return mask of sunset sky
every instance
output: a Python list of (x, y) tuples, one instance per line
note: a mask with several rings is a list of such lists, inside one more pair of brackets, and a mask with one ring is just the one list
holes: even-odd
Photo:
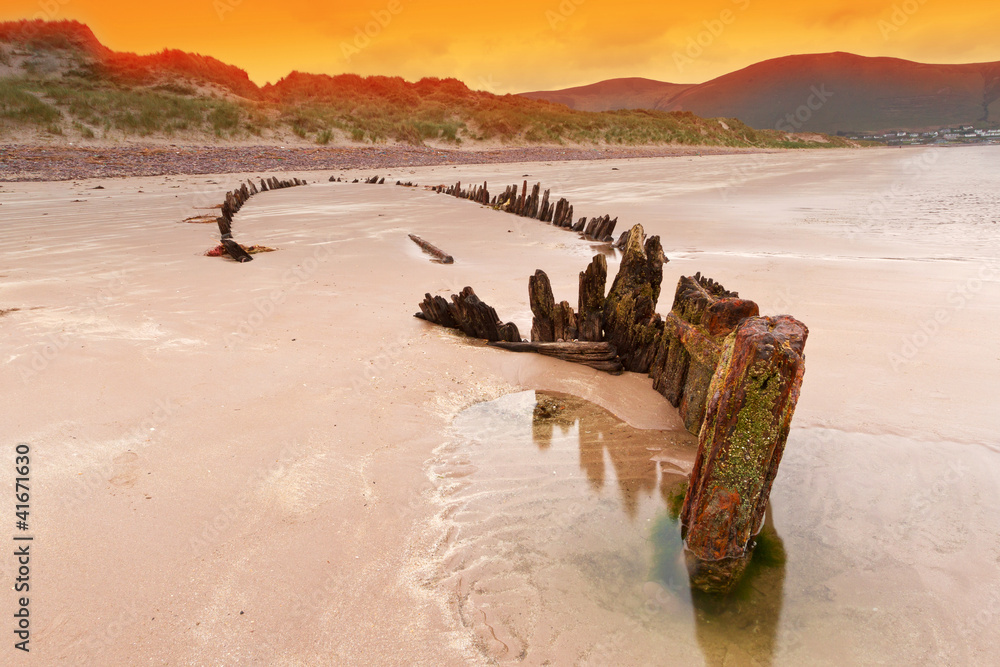
[(353, 0), (349, 2), (280, 2), (257, 0), (175, 0), (168, 5), (126, 0), (4, 0), (0, 19), (41, 18), (74, 19), (87, 23), (102, 42), (114, 50), (147, 53), (170, 47), (210, 55), (245, 69), (256, 83), (272, 82), (292, 71), (399, 75), (411, 80), (425, 76), (458, 77), (474, 88), (501, 93), (568, 87), (616, 77), (637, 76), (680, 83), (701, 82), (764, 59), (798, 53), (845, 51), (872, 56), (892, 56), (925, 62), (958, 63), (1000, 60), (1000, 44), (995, 27), (1000, 24), (1000, 4), (994, 0), (941, 2), (937, 0), (902, 0), (835, 2), (790, 2), (774, 0), (713, 0), (696, 3), (633, 3), (605, 0), (512, 0), (496, 3), (449, 0)]

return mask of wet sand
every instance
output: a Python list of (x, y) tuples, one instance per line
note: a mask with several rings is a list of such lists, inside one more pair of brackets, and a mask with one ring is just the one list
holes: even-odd
[[(701, 271), (760, 304), (763, 313), (790, 312), (810, 326), (805, 384), (773, 496), (773, 523), (787, 553), (772, 640), (746, 645), (699, 641), (697, 624), (674, 636), (676, 608), (648, 572), (654, 550), (634, 521), (617, 557), (633, 564), (638, 579), (614, 579), (593, 552), (574, 555), (579, 568), (502, 590), (500, 564), (479, 572), (479, 601), (458, 614), (445, 580), (456, 568), (439, 547), (474, 556), (490, 521), (506, 515), (502, 505), (454, 525), (455, 504), (441, 495), (443, 452), (463, 450), (455, 419), (468, 406), (525, 390), (550, 390), (588, 399), (634, 430), (637, 444), (684, 436), (676, 414), (641, 375), (610, 376), (559, 361), (490, 349), (411, 317), (424, 293), (449, 294), (468, 284), (523, 332), (530, 329), (525, 279), (539, 267), (548, 271), (557, 298), (575, 302), (577, 275), (596, 249), (573, 234), (420, 189), (327, 183), (330, 174), (355, 177), (359, 172), (287, 172), (320, 183), (255, 196), (233, 223), (236, 239), (280, 248), (246, 265), (200, 256), (218, 239), (214, 226), (180, 223), (222, 199), (247, 174), (4, 184), (0, 188), (0, 290), (4, 451), (12, 458), (0, 474), (12, 486), (13, 445), (25, 441), (33, 448), (32, 530), (35, 535), (31, 664), (485, 664), (493, 662), (621, 664), (990, 663), (1000, 643), (992, 629), (1000, 615), (999, 417), (991, 397), (1000, 377), (995, 333), (1000, 326), (995, 148), (917, 151), (847, 151), (392, 169), (384, 175), (420, 183), (540, 181), (587, 216), (609, 213), (661, 235), (667, 256), (662, 313), (679, 276)], [(456, 257), (453, 265), (433, 264), (406, 236), (415, 232)], [(605, 598), (582, 600), (579, 572), (591, 572)], [(531, 532), (522, 527), (496, 548), (528, 549)], [(490, 474), (489, 461), (467, 462), (465, 473)], [(616, 580), (632, 587), (613, 597)], [(568, 463), (554, 470), (580, 476)]]

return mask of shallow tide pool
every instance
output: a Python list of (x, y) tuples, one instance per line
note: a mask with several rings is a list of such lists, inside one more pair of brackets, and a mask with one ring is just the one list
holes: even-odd
[[(691, 594), (683, 564), (676, 515), (696, 448), (695, 438), (685, 432), (639, 430), (601, 408), (575, 396), (527, 391), (471, 406), (454, 419), (451, 439), (427, 465), (441, 510), (432, 527), (437, 533), (423, 584), (439, 593), (457, 628), (487, 661), (587, 665), (705, 664), (709, 665), (967, 663), (984, 664), (995, 638), (987, 631), (1000, 616), (1000, 585), (969, 575), (997, 556), (996, 511), (977, 507), (964, 513), (984, 523), (982, 535), (940, 529), (959, 518), (965, 495), (996, 487), (996, 480), (969, 460), (987, 451), (963, 445), (928, 447), (919, 462), (883, 455), (917, 445), (904, 439), (815, 429), (793, 430), (748, 577), (725, 599)], [(863, 464), (883, 486), (852, 488), (851, 474)], [(864, 452), (882, 450), (879, 460), (864, 461)], [(980, 595), (980, 608), (965, 593)]]

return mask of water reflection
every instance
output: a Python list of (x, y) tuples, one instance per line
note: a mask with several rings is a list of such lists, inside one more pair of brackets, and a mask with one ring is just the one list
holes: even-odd
[[(566, 661), (531, 644), (540, 627), (559, 627), (558, 636), (574, 636), (580, 650), (597, 651), (608, 624), (620, 626), (617, 637), (641, 630), (641, 637), (598, 651), (604, 664), (647, 664), (651, 656), (670, 656), (687, 664), (697, 654), (709, 665), (771, 664), (783, 598), (784, 551), (768, 511), (755, 553), (742, 584), (726, 598), (692, 595), (684, 565), (678, 517), (697, 443), (687, 432), (645, 431), (630, 427), (600, 407), (577, 397), (553, 393), (525, 392), (471, 407), (454, 420), (458, 437), (451, 464), (462, 476), (462, 483), (446, 482), (455, 543), (449, 548), (447, 585), (470, 593), (455, 598), (459, 618), (483, 637), (484, 654), (496, 660), (514, 653), (560, 664)], [(492, 639), (499, 626), (479, 627), (485, 609), (487, 618), (507, 618), (511, 628), (500, 644)], [(455, 473), (444, 462), (433, 472), (440, 480), (454, 479)], [(626, 656), (645, 655), (637, 661)]]
[[(783, 543), (774, 526), (770, 507), (766, 512), (764, 525), (757, 536), (753, 556), (741, 581), (731, 593), (724, 597), (702, 593), (689, 587), (682, 552), (683, 545), (679, 520), (679, 505), (673, 496), (669, 502), (677, 508), (671, 507), (658, 519), (652, 531), (653, 557), (650, 592), (653, 601), (651, 609), (658, 612), (670, 607), (671, 597), (690, 606), (693, 611), (696, 634), (707, 665), (722, 667), (727, 664), (743, 664), (749, 660), (753, 664), (770, 665), (773, 658), (783, 599), (786, 557)], [(684, 484), (676, 484), (674, 492), (682, 497)]]
[(748, 630), (753, 642), (740, 648), (762, 665), (771, 664), (781, 608), (786, 558), (783, 543), (775, 528), (771, 508), (766, 509), (764, 525), (755, 539), (754, 554), (743, 578), (735, 590), (723, 598), (691, 590), (684, 562), (679, 516), (687, 484), (687, 475), (674, 466), (662, 466), (655, 461), (647, 442), (624, 436), (621, 422), (584, 400), (572, 396), (536, 392), (532, 420), (533, 439), (540, 451), (550, 449), (556, 428), (564, 438), (575, 430), (578, 441), (580, 465), (593, 489), (598, 491), (605, 483), (605, 452), (611, 462), (619, 488), (623, 510), (630, 520), (636, 520), (639, 496), (649, 497), (659, 487), (665, 508), (654, 524), (650, 535), (653, 551), (651, 581), (693, 609), (697, 634), (708, 664), (722, 666), (731, 651), (719, 633), (735, 626)]
[(652, 452), (647, 442), (640, 442), (634, 437), (628, 437), (622, 424), (606, 411), (590, 409), (587, 401), (571, 396), (536, 392), (536, 402), (532, 416), (532, 431), (535, 444), (543, 451), (551, 446), (553, 434), (557, 428), (563, 438), (575, 433), (578, 444), (580, 466), (594, 490), (600, 490), (605, 484), (606, 456), (610, 461), (619, 489), (623, 509), (630, 520), (636, 520), (640, 497), (651, 497), (658, 486), (657, 463), (652, 460)]

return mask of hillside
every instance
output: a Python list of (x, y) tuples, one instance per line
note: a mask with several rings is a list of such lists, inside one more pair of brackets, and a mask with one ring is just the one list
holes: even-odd
[(645, 109), (664, 110), (664, 105), (669, 99), (690, 88), (693, 84), (676, 84), (634, 77), (607, 80), (593, 84), (553, 91), (540, 91), (521, 93), (523, 97), (563, 104), (573, 109), (598, 112), (625, 109)]
[[(956, 65), (932, 65), (891, 58), (873, 58), (844, 53), (789, 56), (761, 62), (701, 84), (684, 87), (669, 93), (665, 99), (658, 100), (655, 108), (667, 111), (688, 111), (701, 116), (737, 117), (754, 128), (821, 132), (880, 131), (891, 129), (933, 129), (950, 125), (1000, 126), (1000, 62)], [(603, 96), (589, 98), (588, 105), (594, 108), (634, 108), (634, 97), (619, 92), (626, 89), (612, 81), (595, 84)], [(577, 99), (584, 88), (525, 94), (530, 97), (552, 100)]]
[(459, 80), (430, 78), (411, 83), (395, 77), (293, 73), (275, 83), (257, 87), (243, 70), (208, 57), (171, 50), (151, 55), (116, 53), (102, 45), (86, 25), (75, 22), (24, 21), (0, 23), (0, 142), (129, 141), (239, 142), (297, 144), (387, 143), (458, 145), (654, 145), (673, 144), (754, 147), (844, 146), (853, 144), (833, 138), (773, 131), (757, 132), (734, 118), (704, 119), (687, 112), (632, 110), (595, 113), (514, 95), (499, 95), (471, 90)]

